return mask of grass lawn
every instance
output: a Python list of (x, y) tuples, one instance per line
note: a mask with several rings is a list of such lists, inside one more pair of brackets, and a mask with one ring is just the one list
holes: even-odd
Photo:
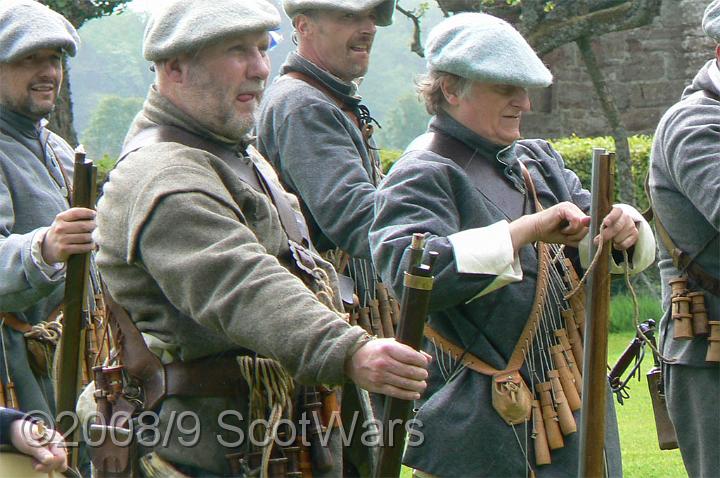
[[(618, 416), (622, 451), (624, 476), (628, 478), (671, 478), (687, 476), (682, 461), (679, 450), (662, 450), (658, 448), (654, 419), (645, 375), (652, 366), (652, 359), (647, 355), (642, 366), (642, 381), (633, 380), (630, 384), (630, 397), (621, 407), (616, 401), (616, 409)], [(615, 360), (622, 352), (634, 337), (633, 333), (610, 334), (609, 341), (609, 362), (614, 365)]]
[[(687, 476), (678, 450), (663, 451), (658, 448), (653, 413), (645, 375), (652, 366), (652, 359), (647, 355), (641, 369), (642, 381), (633, 380), (630, 384), (630, 398), (626, 400), (623, 407), (616, 403), (620, 432), (623, 461), (623, 470), (625, 478), (674, 478)], [(617, 358), (627, 346), (635, 335), (630, 332), (610, 334), (608, 355), (610, 364), (614, 365)], [(403, 467), (401, 478), (411, 478), (411, 473), (408, 468)]]

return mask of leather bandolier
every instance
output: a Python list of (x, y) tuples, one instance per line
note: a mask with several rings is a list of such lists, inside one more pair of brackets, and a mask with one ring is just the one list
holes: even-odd
[[(530, 427), (534, 451), (534, 465), (540, 466), (552, 463), (551, 451), (564, 447), (563, 437), (576, 432), (577, 426), (573, 413), (581, 408), (583, 346), (582, 337), (585, 319), (584, 292), (582, 288), (572, 293), (579, 281), (573, 262), (565, 256), (560, 246), (538, 242), (536, 246), (538, 265), (535, 295), (528, 319), (504, 368), (498, 369), (442, 335), (430, 325), (426, 325), (425, 336), (437, 353), (457, 364), (459, 370), (466, 367), (477, 373), (491, 377), (492, 406), (501, 418), (518, 434), (517, 426)], [(524, 188), (515, 187), (491, 161), (478, 155), (475, 149), (438, 130), (419, 137), (408, 147), (408, 151), (430, 151), (454, 162), (465, 171), (472, 183), (488, 202), (492, 203), (511, 221), (542, 208), (537, 196), (532, 179), (521, 159), (517, 159), (524, 181)], [(522, 449), (522, 453), (533, 477), (534, 473), (529, 450)]]
[[(646, 220), (654, 220), (657, 235), (670, 256), (673, 266), (680, 272), (680, 276), (671, 278), (667, 281), (671, 291), (671, 313), (670, 317), (674, 324), (673, 340), (691, 340), (696, 337), (708, 340), (708, 348), (705, 361), (713, 363), (720, 363), (720, 320), (709, 320), (705, 302), (705, 292), (720, 298), (720, 279), (705, 270), (695, 259), (711, 244), (718, 238), (718, 233), (712, 234), (697, 251), (694, 255), (690, 254), (678, 247), (653, 207), (652, 200), (649, 191), (649, 172), (645, 180), (645, 192), (649, 202), (649, 208), (642, 213)], [(707, 92), (703, 92), (706, 96), (710, 96)]]
[[(246, 450), (226, 456), (233, 474), (243, 476), (258, 472), (261, 467), (272, 477), (311, 477), (313, 468), (326, 471), (334, 466), (331, 455), (318, 439), (328, 426), (340, 426), (337, 391), (322, 387), (296, 387), (289, 376), (277, 362), (258, 356), (249, 350), (238, 350), (216, 357), (165, 364), (147, 347), (141, 333), (125, 310), (115, 302), (106, 291), (109, 321), (115, 343), (112, 365), (96, 367), (93, 371), (96, 384), (95, 398), (99, 416), (107, 423), (112, 423), (114, 436), (129, 436), (126, 447), (118, 447), (115, 440), (106, 440), (91, 452), (98, 476), (137, 476), (139, 465), (145, 473), (169, 473), (184, 476), (153, 452), (139, 459), (132, 437), (132, 418), (145, 410), (158, 410), (163, 400), (169, 397), (254, 397), (251, 388), (259, 383), (255, 374), (260, 361), (263, 369), (271, 369), (274, 378), (285, 382), (262, 391), (261, 395), (267, 396), (285, 386), (284, 403), (264, 404), (267, 408), (257, 410), (256, 418), (267, 418), (266, 411), (280, 409), (284, 418), (296, 419), (305, 414), (309, 415), (308, 437), (298, 437), (294, 446), (282, 447), (274, 443), (283, 435), (280, 429), (269, 445), (258, 450)], [(284, 192), (256, 166), (239, 160), (236, 152), (177, 127), (156, 126), (142, 131), (127, 144), (118, 162), (143, 147), (164, 142), (171, 142), (206, 151), (222, 159), (233, 168), (239, 178), (268, 197), (276, 207), (282, 227), (288, 238), (288, 256), (278, 258), (314, 292), (323, 303), (336, 312), (327, 276), (317, 265), (303, 218), (292, 207)], [(100, 434), (105, 424), (92, 424), (91, 436)], [(248, 147), (248, 154), (258, 154), (252, 147)], [(120, 420), (113, 418), (118, 414), (126, 414)], [(302, 444), (310, 441), (310, 449)]]

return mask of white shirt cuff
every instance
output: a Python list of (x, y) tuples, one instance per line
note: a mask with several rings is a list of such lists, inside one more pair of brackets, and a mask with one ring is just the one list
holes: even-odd
[(42, 244), (48, 228), (41, 228), (36, 230), (31, 240), (31, 258), (33, 263), (48, 281), (59, 279), (65, 270), (65, 263), (47, 264), (42, 255)]
[[(615, 204), (614, 207), (618, 207), (633, 219), (638, 230), (638, 237), (631, 260), (631, 267), (629, 267), (629, 274), (634, 275), (644, 270), (652, 264), (655, 259), (656, 247), (655, 238), (651, 228), (640, 212), (630, 205), (624, 204)], [(579, 245), (579, 253), (582, 267), (586, 270), (591, 260), (589, 256), (590, 234), (587, 234), (581, 241)], [(617, 264), (611, 255), (610, 266), (610, 274), (624, 274), (625, 268), (623, 263)]]
[(450, 235), (448, 239), (453, 247), (456, 266), (459, 273), (496, 275), (496, 277), (490, 284), (471, 300), (478, 298), (511, 283), (521, 281), (523, 276), (519, 258), (514, 252), (508, 224), (505, 220), (486, 227), (470, 229)]

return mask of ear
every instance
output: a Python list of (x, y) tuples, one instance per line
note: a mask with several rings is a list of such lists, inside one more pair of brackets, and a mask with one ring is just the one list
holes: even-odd
[(311, 32), (312, 23), (311, 18), (304, 14), (300, 14), (295, 17), (293, 21), (293, 25), (295, 29), (299, 35), (303, 36), (307, 35), (310, 30)]
[(716, 44), (715, 55), (716, 59), (720, 64), (720, 44), (718, 44), (717, 46)]
[(156, 68), (160, 68), (167, 79), (172, 83), (183, 83), (186, 77), (187, 71), (187, 63), (178, 58), (172, 58), (162, 63), (162, 65), (156, 65)]
[(459, 104), (460, 100), (456, 92), (456, 88), (457, 82), (453, 79), (447, 76), (444, 76), (441, 81), (440, 87), (446, 102), (451, 106), (456, 106)]

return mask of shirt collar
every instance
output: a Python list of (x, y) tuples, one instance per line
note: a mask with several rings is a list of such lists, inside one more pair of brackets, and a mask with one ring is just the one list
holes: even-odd
[(37, 139), (40, 135), (48, 121), (44, 119), (35, 121), (26, 116), (11, 110), (0, 104), (0, 127), (6, 130), (16, 132), (30, 139)]
[(296, 71), (310, 76), (322, 83), (339, 97), (346, 103), (350, 105), (357, 105), (362, 99), (357, 93), (357, 84), (353, 82), (347, 82), (339, 78), (318, 66), (309, 60), (303, 57), (298, 52), (291, 52), (281, 68), (280, 73), (282, 75), (290, 71)]

